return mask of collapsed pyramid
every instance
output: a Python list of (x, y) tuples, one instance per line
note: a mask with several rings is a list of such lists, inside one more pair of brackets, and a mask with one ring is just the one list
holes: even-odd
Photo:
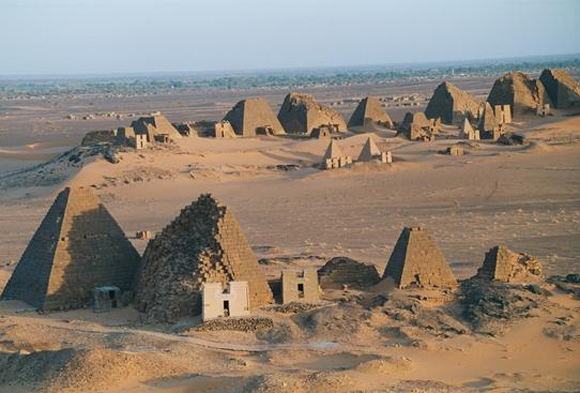
[(428, 231), (419, 227), (409, 228), (405, 227), (403, 230), (390, 257), (384, 272), (383, 279), (388, 278), (392, 278), (396, 286), (400, 288), (408, 287), (412, 284), (422, 286), (450, 286), (456, 284), (456, 280), (442, 253), (430, 235)]
[(275, 135), (284, 134), (284, 130), (277, 117), (272, 110), (267, 102), (261, 98), (254, 98), (240, 101), (227, 113), (224, 119), (230, 122), (237, 135), (244, 136), (254, 136), (258, 134), (271, 134)]
[(98, 286), (116, 286), (123, 290), (130, 290), (141, 257), (133, 247), (116, 221), (93, 193), (87, 189), (66, 187), (57, 197), (27, 247), (2, 294), (2, 299), (15, 299), (24, 301), (37, 308), (47, 310), (77, 308), (90, 304), (91, 289)]
[(391, 128), (393, 127), (393, 123), (391, 119), (377, 99), (372, 95), (361, 100), (351, 117), (348, 123), (348, 127), (364, 126), (370, 123), (376, 123)]
[(224, 288), (229, 281), (248, 281), (250, 307), (254, 308), (273, 302), (273, 297), (265, 277), (231, 209), (218, 203), (211, 195), (206, 194), (182, 210), (179, 216), (163, 229), (148, 245), (143, 258), (136, 290), (136, 307), (154, 320), (163, 321), (173, 321), (181, 317), (197, 314), (201, 312), (201, 298), (200, 293), (203, 283), (221, 283)]
[(484, 261), (482, 265), (478, 270), (476, 278), (502, 282), (523, 283), (540, 281), (543, 277), (543, 271), (542, 266), (539, 261), (527, 254), (511, 252), (506, 246), (501, 245), (492, 248), (486, 253)]
[(520, 72), (511, 72), (504, 75), (495, 81), (487, 100), (492, 106), (509, 104), (514, 117), (531, 113), (535, 114), (538, 107), (551, 103), (550, 99), (543, 84), (540, 80), (533, 79)]
[(313, 130), (322, 126), (330, 126), (335, 129), (335, 132), (347, 132), (347, 127), (341, 114), (334, 110), (323, 106), (314, 100), (312, 96), (307, 94), (291, 93), (286, 96), (278, 114), (278, 118), (287, 133), (296, 134), (310, 135)]
[(565, 71), (561, 69), (544, 69), (539, 79), (544, 86), (555, 108), (562, 109), (580, 105), (580, 85)]

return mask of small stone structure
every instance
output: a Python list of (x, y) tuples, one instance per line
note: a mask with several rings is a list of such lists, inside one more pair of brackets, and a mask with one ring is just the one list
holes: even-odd
[(225, 116), (223, 120), (229, 121), (235, 133), (240, 136), (248, 137), (252, 137), (258, 134), (273, 135), (285, 134), (284, 129), (268, 103), (263, 98), (252, 98), (243, 100), (237, 103)]
[(362, 263), (347, 257), (334, 257), (327, 262), (323, 267), (318, 270), (319, 283), (322, 289), (343, 289), (346, 287), (356, 289), (366, 289), (376, 284), (380, 281), (380, 277), (375, 266)]
[(538, 106), (536, 111), (536, 115), (541, 117), (550, 116), (552, 115), (550, 104), (543, 104), (542, 106)]
[(464, 155), (464, 151), (461, 147), (457, 146), (449, 146), (444, 152), (444, 154), (455, 156)]
[(286, 270), (282, 271), (282, 302), (285, 303), (295, 302), (316, 303), (319, 301), (319, 293), (318, 276), (316, 270), (312, 269), (305, 269), (301, 271)]
[(333, 139), (330, 143), (324, 155), (322, 160), (322, 164), (323, 168), (328, 169), (332, 169), (341, 168), (346, 166), (352, 164), (352, 157), (344, 155), (337, 141)]
[(235, 138), (236, 135), (229, 121), (223, 120), (215, 123), (212, 136), (216, 138)]
[(93, 288), (92, 292), (93, 298), (93, 312), (107, 312), (115, 308), (119, 308), (121, 305), (120, 298), (121, 300), (121, 291), (118, 287), (114, 286), (105, 286), (101, 287), (97, 287)]
[(543, 271), (542, 266), (539, 261), (527, 254), (521, 253), (515, 253), (509, 250), (506, 246), (500, 245), (492, 248), (486, 253), (484, 261), (481, 267), (479, 268), (475, 278), (487, 280), (514, 283), (527, 283), (539, 281), (543, 279)]
[(368, 125), (377, 124), (389, 128), (393, 128), (393, 122), (379, 101), (374, 96), (368, 96), (361, 100), (351, 117), (348, 123), (348, 127), (364, 127)]
[(442, 82), (435, 90), (425, 110), (426, 117), (430, 119), (435, 119), (440, 118), (444, 124), (454, 124), (459, 125), (463, 119), (473, 119), (477, 115), (478, 107), (478, 103), (471, 94), (458, 88), (449, 82)]
[(326, 139), (331, 138), (332, 132), (332, 127), (325, 125), (323, 125), (313, 130), (310, 135), (311, 138), (320, 139)]
[(577, 81), (572, 78), (567, 72), (561, 69), (544, 69), (539, 78), (546, 90), (555, 109), (565, 109), (577, 106), (580, 106), (580, 86)]
[(507, 124), (512, 123), (511, 109), (510, 105), (506, 104), (502, 105), (495, 105), (494, 108), (495, 120), (497, 124)]
[(273, 302), (273, 297), (264, 274), (231, 209), (218, 202), (209, 193), (201, 196), (195, 202), (185, 207), (177, 217), (149, 242), (142, 259), (141, 270), (138, 279), (135, 303), (138, 310), (146, 313), (150, 319), (161, 321), (173, 321), (181, 317), (199, 314), (201, 310), (201, 288), (204, 283), (220, 283), (224, 286), (230, 281), (246, 281), (248, 285), (250, 308), (256, 308)]
[(147, 148), (147, 147), (149, 144), (149, 142), (146, 134), (136, 134), (135, 137), (135, 148), (138, 150)]
[(409, 228), (405, 227), (401, 234), (387, 263), (383, 279), (391, 278), (397, 287), (404, 288), (413, 285), (423, 286), (427, 287), (432, 286), (451, 286), (456, 284), (456, 280), (445, 258), (437, 245), (427, 230), (420, 227), (415, 227)]
[(278, 114), (278, 118), (287, 133), (294, 134), (300, 134), (308, 136), (314, 129), (324, 125), (329, 125), (335, 128), (339, 132), (347, 132), (347, 127), (341, 114), (332, 109), (324, 107), (315, 101), (312, 95), (295, 93), (291, 93), (286, 96)]
[(139, 239), (144, 240), (148, 240), (153, 238), (153, 233), (149, 231), (137, 231), (136, 234), (136, 238)]
[(59, 194), (29, 243), (2, 294), (2, 299), (12, 299), (21, 300), (39, 309), (48, 310), (80, 308), (91, 304), (91, 289), (102, 286), (116, 286), (123, 291), (131, 289), (132, 283), (139, 265), (140, 257), (118, 224), (105, 207), (89, 189), (67, 187)]
[(204, 321), (222, 317), (233, 317), (246, 316), (250, 314), (248, 284), (246, 281), (231, 281), (227, 283), (227, 287), (225, 291), (223, 290), (222, 283), (204, 283), (201, 290), (202, 296), (202, 320)]

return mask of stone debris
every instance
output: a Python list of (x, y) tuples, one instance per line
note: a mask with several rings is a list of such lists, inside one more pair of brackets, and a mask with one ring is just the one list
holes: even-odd
[(566, 109), (571, 107), (580, 106), (580, 86), (577, 81), (572, 78), (567, 72), (561, 69), (544, 69), (539, 79), (542, 82), (552, 103), (556, 109)]
[(445, 258), (437, 245), (427, 230), (419, 227), (409, 228), (405, 227), (402, 232), (387, 263), (383, 277), (383, 281), (388, 278), (393, 280), (395, 284), (399, 288), (404, 288), (413, 285), (428, 287), (433, 286), (438, 286), (442, 287), (456, 285), (456, 280)]
[(273, 297), (264, 275), (231, 209), (219, 203), (209, 194), (204, 194), (187, 207), (149, 243), (143, 257), (136, 293), (136, 307), (151, 319), (161, 321), (172, 321), (182, 317), (201, 313), (201, 297), (200, 293), (203, 283), (220, 283), (224, 286), (231, 281), (247, 281), (249, 288), (250, 308), (256, 308), (273, 302)]
[(274, 325), (272, 319), (264, 317), (241, 317), (239, 318), (215, 319), (209, 320), (191, 329), (193, 331), (230, 331), (253, 332), (274, 328)]
[(223, 120), (230, 122), (236, 134), (240, 136), (249, 137), (255, 136), (259, 134), (270, 135), (276, 135), (285, 134), (284, 129), (269, 105), (263, 98), (252, 98), (243, 100), (237, 103), (226, 115)]
[(124, 291), (130, 289), (139, 263), (140, 256), (131, 244), (118, 224), (105, 207), (89, 189), (66, 187), (56, 198), (23, 254), (2, 294), (2, 299), (17, 299), (43, 310), (80, 308), (91, 304), (91, 291), (94, 287), (105, 286), (115, 286)]
[(465, 119), (475, 119), (478, 112), (478, 103), (471, 94), (460, 89), (448, 82), (442, 82), (435, 90), (425, 110), (425, 114), (427, 118), (432, 119), (441, 118), (441, 121), (446, 124), (454, 124), (459, 125)]
[(323, 267), (318, 270), (319, 282), (322, 289), (343, 289), (346, 287), (356, 289), (365, 289), (374, 286), (380, 281), (380, 277), (375, 266), (359, 262), (353, 259), (346, 257), (334, 257), (327, 262)]
[(347, 128), (346, 124), (340, 114), (332, 109), (324, 107), (315, 101), (312, 95), (295, 93), (291, 93), (286, 96), (278, 114), (278, 118), (287, 133), (294, 134), (300, 134), (309, 136), (314, 129), (324, 125), (331, 127), (333, 132), (346, 132)]
[(526, 74), (519, 72), (510, 72), (496, 80), (491, 90), (487, 100), (492, 106), (501, 105), (510, 105), (512, 109), (512, 115), (516, 118), (519, 116), (529, 114), (535, 114), (538, 107), (542, 107), (544, 103), (551, 103), (550, 99), (543, 84), (540, 80), (531, 79)]
[(284, 314), (297, 314), (305, 312), (315, 308), (320, 307), (318, 304), (314, 304), (301, 302), (292, 302), (273, 306), (269, 309), (272, 311)]
[(524, 283), (537, 282), (543, 280), (543, 271), (541, 263), (536, 259), (527, 254), (521, 253), (515, 253), (509, 250), (506, 246), (501, 245), (492, 248), (486, 253), (483, 265), (479, 268), (475, 278), (487, 280), (511, 283)]
[(506, 133), (501, 135), (497, 140), (498, 144), (510, 146), (515, 145), (522, 145), (526, 142), (526, 138), (522, 135), (521, 135), (509, 132), (511, 133)]
[(363, 127), (375, 124), (389, 128), (393, 128), (393, 122), (379, 101), (374, 96), (369, 96), (363, 99), (362, 99), (353, 113), (348, 123), (348, 127)]

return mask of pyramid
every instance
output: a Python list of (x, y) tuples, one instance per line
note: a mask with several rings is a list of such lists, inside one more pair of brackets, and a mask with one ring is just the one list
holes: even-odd
[(2, 294), (2, 299), (15, 299), (24, 301), (37, 308), (47, 310), (77, 308), (90, 304), (90, 296), (92, 288), (98, 286), (116, 286), (123, 290), (130, 290), (141, 257), (131, 244), (118, 224), (94, 194), (89, 189), (73, 188), (67, 187), (59, 194), (29, 243)]
[(179, 139), (183, 137), (174, 126), (169, 121), (165, 116), (161, 115), (154, 115), (156, 116), (142, 117), (132, 122), (131, 125), (137, 134), (147, 134), (149, 138), (149, 141), (153, 141), (155, 135), (168, 135), (170, 139)]
[(333, 139), (332, 139), (328, 146), (326, 151), (323, 157), (322, 162), (324, 162), (328, 159), (339, 158), (343, 157), (344, 155), (337, 141)]
[(271, 133), (275, 135), (284, 134), (284, 130), (278, 119), (266, 101), (261, 98), (254, 98), (240, 101), (225, 115), (224, 120), (229, 121), (232, 125), (236, 134), (242, 136), (254, 136), (261, 133)]
[(489, 102), (486, 102), (483, 110), (482, 115), (479, 121), (478, 128), (482, 134), (485, 132), (487, 133), (491, 132), (498, 127), (495, 117), (495, 115)]
[(471, 94), (460, 89), (448, 82), (442, 82), (435, 90), (425, 110), (426, 117), (432, 119), (437, 118), (441, 118), (442, 122), (446, 124), (459, 124), (465, 118), (475, 118), (478, 110), (478, 104)]
[(529, 114), (535, 114), (538, 107), (543, 107), (544, 104), (552, 104), (544, 86), (541, 81), (532, 79), (520, 72), (512, 72), (504, 75), (495, 81), (487, 100), (493, 106), (507, 104), (511, 106), (513, 117)]
[(393, 123), (391, 119), (377, 99), (372, 95), (361, 100), (351, 117), (348, 123), (348, 128), (355, 127), (364, 126), (370, 123), (374, 123), (383, 125), (389, 128), (393, 128)]
[(576, 106), (580, 106), (580, 86), (577, 81), (573, 79), (570, 75), (563, 70), (559, 69), (545, 69), (540, 76), (540, 80), (544, 86), (555, 108), (560, 109), (564, 109)]
[(381, 153), (373, 138), (369, 137), (368, 138), (365, 144), (362, 149), (360, 154), (358, 158), (358, 161), (369, 161), (373, 160), (376, 156), (380, 156), (382, 154)]
[(221, 283), (224, 288), (229, 281), (248, 281), (250, 307), (255, 308), (272, 302), (273, 298), (265, 277), (231, 209), (219, 203), (210, 194), (201, 196), (186, 208), (149, 243), (143, 257), (136, 288), (136, 307), (154, 320), (168, 322), (186, 316), (190, 316), (201, 312), (201, 297), (200, 292), (204, 283)]
[(329, 125), (335, 128), (336, 132), (347, 132), (347, 127), (341, 115), (337, 112), (329, 108), (324, 107), (315, 101), (311, 95), (305, 94), (291, 93), (286, 96), (278, 114), (278, 118), (287, 133), (309, 135), (314, 129), (325, 125)]
[(423, 137), (430, 136), (428, 135), (432, 134), (431, 129), (435, 127), (427, 118), (423, 112), (407, 112), (398, 130), (397, 135), (402, 134), (411, 140), (417, 140)]
[(462, 138), (471, 139), (473, 139), (469, 137), (474, 134), (474, 130), (471, 124), (467, 118), (465, 118), (463, 122), (462, 128), (461, 131), (461, 136)]
[(497, 246), (492, 248), (487, 252), (482, 266), (477, 271), (476, 278), (496, 281), (516, 283), (526, 283), (539, 281), (543, 278), (542, 267), (539, 261), (529, 255), (521, 253), (514, 253), (504, 246)]
[(413, 284), (424, 286), (448, 286), (456, 284), (456, 280), (442, 253), (432, 238), (427, 230), (418, 227), (410, 228), (405, 227), (402, 232), (388, 261), (383, 277), (383, 279), (391, 277), (399, 288), (403, 288)]

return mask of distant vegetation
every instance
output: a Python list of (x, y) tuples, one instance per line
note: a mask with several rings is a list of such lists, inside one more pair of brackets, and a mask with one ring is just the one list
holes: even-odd
[(545, 68), (566, 68), (574, 74), (580, 73), (580, 55), (574, 57), (546, 58), (525, 60), (477, 62), (431, 66), (424, 65), (389, 67), (359, 67), (336, 69), (300, 70), (249, 72), (215, 76), (185, 75), (159, 76), (78, 78), (70, 79), (61, 78), (48, 79), (0, 79), (0, 98), (21, 98), (56, 95), (79, 94), (152, 94), (171, 91), (200, 90), (237, 90), (261, 88), (278, 88), (282, 89), (324, 86), (338, 86), (364, 84), (376, 84), (408, 79), (443, 79), (453, 77), (477, 77), (496, 76), (514, 70), (532, 73), (538, 72)]

